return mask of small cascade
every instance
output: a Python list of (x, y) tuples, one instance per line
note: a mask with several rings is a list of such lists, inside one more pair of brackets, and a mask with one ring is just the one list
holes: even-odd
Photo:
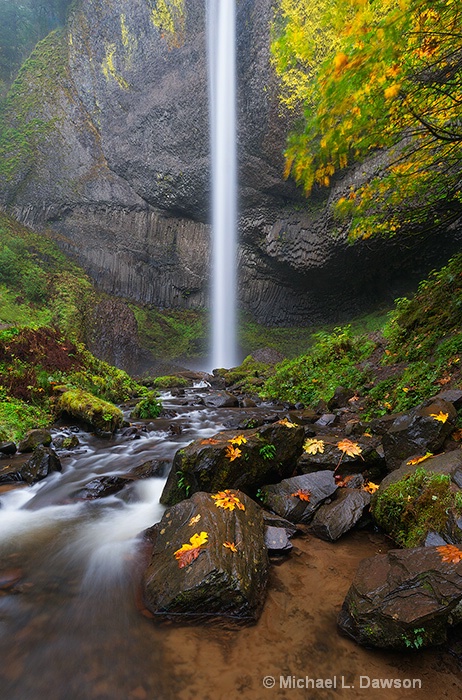
[(230, 367), (237, 365), (236, 318), (237, 275), (236, 270), (237, 169), (236, 144), (236, 78), (235, 55), (235, 0), (208, 0), (207, 10), (209, 83), (212, 168), (212, 287), (211, 291), (212, 321), (212, 367)]

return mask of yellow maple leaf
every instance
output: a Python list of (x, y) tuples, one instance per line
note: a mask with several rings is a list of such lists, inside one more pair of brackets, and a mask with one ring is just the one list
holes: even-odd
[(247, 440), (242, 434), (237, 436), (227, 441), (233, 445), (239, 445), (244, 444), (248, 441)]
[(231, 462), (240, 457), (242, 453), (240, 449), (231, 445), (227, 445), (226, 451), (225, 455)]
[(291, 422), (286, 418), (283, 419), (277, 422), (277, 424), (283, 425), (288, 428), (296, 428), (297, 426), (296, 424)]
[(394, 84), (390, 86), (384, 90), (384, 95), (386, 99), (392, 99), (398, 95), (400, 91), (401, 87), (400, 83), (394, 83)]
[(208, 533), (203, 530), (200, 534), (196, 533), (190, 538), (190, 542), (182, 545), (179, 549), (174, 552), (174, 556), (178, 562), (179, 568), (183, 568), (189, 565), (199, 556), (202, 545), (206, 544), (208, 537)]
[(458, 564), (462, 559), (462, 550), (454, 545), (449, 544), (447, 545), (437, 547), (437, 550), (439, 553), (443, 562), (452, 563)]
[(193, 517), (192, 516), (190, 520), (188, 523), (189, 526), (191, 526), (198, 523), (201, 518), (201, 516), (199, 513), (197, 516)]
[(238, 497), (233, 494), (231, 490), (227, 489), (211, 496), (216, 502), (215, 503), (216, 506), (224, 509), (234, 510), (236, 507), (241, 510), (245, 510), (245, 507)]
[(346, 438), (336, 444), (338, 448), (342, 453), (346, 454), (351, 457), (357, 456), (361, 456), (362, 449), (358, 443), (353, 442)]
[(304, 443), (303, 448), (306, 453), (314, 455), (318, 453), (324, 453), (324, 449), (325, 445), (324, 441), (316, 439), (307, 439)]
[(224, 547), (229, 549), (230, 550), (234, 553), (237, 553), (237, 548), (234, 542), (224, 542), (223, 545)]
[(436, 414), (434, 413), (430, 414), (430, 417), (434, 418), (434, 420), (444, 423), (448, 420), (449, 414), (441, 411), (440, 412)]
[(415, 457), (407, 461), (406, 464), (410, 466), (413, 465), (417, 465), (433, 456), (433, 453), (429, 452), (428, 452), (424, 455)]
[(361, 489), (371, 494), (373, 494), (379, 489), (379, 485), (374, 483), (370, 481), (365, 481)]

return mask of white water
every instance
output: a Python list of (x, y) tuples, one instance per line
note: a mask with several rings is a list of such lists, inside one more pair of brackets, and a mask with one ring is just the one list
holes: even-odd
[(212, 167), (212, 228), (213, 232), (212, 253), (212, 367), (232, 367), (238, 364), (236, 336), (236, 293), (237, 289), (236, 258), (237, 179), (236, 134), (235, 5), (235, 0), (208, 0), (208, 53)]

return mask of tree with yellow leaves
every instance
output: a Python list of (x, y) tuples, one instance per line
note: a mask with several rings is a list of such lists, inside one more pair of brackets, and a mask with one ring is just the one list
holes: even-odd
[(462, 67), (462, 2), (457, 0), (280, 0), (280, 8), (274, 24), (273, 61), (281, 80), (281, 101), (301, 116), (301, 126), (290, 135), (286, 152), (286, 176), (292, 175), (308, 195), (315, 186), (327, 186), (336, 172), (381, 150), (383, 154), (375, 177), (349, 191), (336, 204), (337, 213), (352, 216), (351, 238), (366, 237), (378, 233), (392, 235), (400, 229), (411, 230), (450, 224), (461, 215)]

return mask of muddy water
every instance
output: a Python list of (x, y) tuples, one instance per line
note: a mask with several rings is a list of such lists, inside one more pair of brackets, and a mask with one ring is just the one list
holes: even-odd
[[(139, 533), (162, 517), (158, 499), (164, 482), (160, 478), (141, 481), (118, 495), (92, 502), (75, 502), (72, 495), (95, 475), (123, 473), (151, 458), (172, 457), (177, 448), (198, 436), (207, 437), (223, 427), (225, 421), (236, 418), (236, 412), (199, 410), (184, 407), (176, 420), (183, 426), (183, 434), (172, 438), (162, 423), (139, 440), (106, 442), (83, 435), (81, 452), (63, 459), (64, 471), (33, 487), (6, 492), (0, 496), (0, 700), (213, 700), (282, 698), (326, 700), (366, 698), (436, 700), (462, 698), (461, 674), (455, 659), (445, 652), (395, 654), (366, 650), (337, 634), (335, 619), (360, 559), (386, 550), (387, 544), (381, 536), (363, 532), (353, 533), (334, 545), (306, 536), (297, 539), (291, 557), (272, 567), (268, 598), (259, 624), (242, 630), (156, 625), (137, 611), (139, 576), (145, 551)], [(369, 679), (420, 680), (422, 689), (366, 688)], [(308, 688), (290, 687), (307, 681)]]

